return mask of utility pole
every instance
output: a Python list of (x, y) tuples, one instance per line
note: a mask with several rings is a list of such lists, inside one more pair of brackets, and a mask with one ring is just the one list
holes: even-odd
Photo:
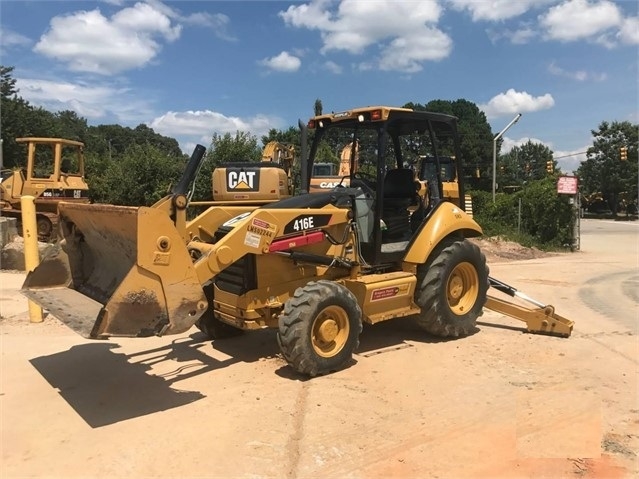
[(492, 177), (492, 195), (493, 203), (495, 203), (496, 181), (496, 144), (498, 139), (513, 125), (519, 120), (522, 115), (521, 113), (518, 113), (516, 117), (497, 135), (493, 138), (493, 154)]

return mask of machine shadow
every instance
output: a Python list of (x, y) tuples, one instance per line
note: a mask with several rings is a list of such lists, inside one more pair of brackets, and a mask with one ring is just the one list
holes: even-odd
[[(112, 352), (120, 346), (110, 343), (89, 343), (72, 347), (68, 350), (29, 360), (35, 369), (56, 389), (62, 397), (92, 429), (188, 404), (203, 398), (203, 394), (191, 391), (181, 391), (170, 387), (173, 381), (148, 373), (152, 364), (128, 360), (133, 356)], [(168, 351), (166, 359), (170, 356), (183, 357), (189, 356), (186, 345), (182, 344)], [(155, 352), (151, 350), (144, 353)]]
[(415, 318), (411, 316), (406, 317), (397, 318), (374, 325), (369, 325), (365, 324), (363, 331), (360, 337), (360, 345), (355, 354), (366, 356), (373, 354), (378, 351), (385, 351), (391, 349), (406, 347), (411, 347), (406, 341), (428, 344), (445, 342), (450, 341), (458, 341), (464, 338), (444, 338), (432, 336), (421, 329), (415, 322)]
[[(190, 336), (179, 338), (165, 345), (128, 354), (115, 352), (121, 346), (111, 342), (95, 342), (73, 346), (68, 350), (31, 359), (30, 362), (34, 367), (90, 427), (96, 428), (186, 405), (207, 397), (199, 391), (183, 391), (172, 387), (178, 382), (240, 363), (249, 363), (264, 359), (281, 358), (276, 339), (276, 330), (265, 329), (222, 340), (209, 341), (201, 332), (193, 332)], [(364, 357), (383, 351), (412, 346), (405, 341), (424, 343), (437, 343), (449, 340), (429, 336), (418, 328), (410, 318), (399, 318), (372, 326), (365, 326), (360, 338), (360, 344), (353, 359), (343, 367), (352, 367), (360, 356)], [(274, 374), (292, 380), (305, 381), (309, 378), (296, 372), (287, 364), (274, 368)], [(164, 371), (160, 373), (151, 370), (155, 366)]]
[[(278, 354), (275, 340), (269, 341), (257, 331), (246, 345), (247, 338), (239, 337), (212, 343), (202, 334), (198, 332), (169, 343), (165, 346), (144, 350), (129, 354), (115, 352), (120, 346), (114, 343), (99, 342), (76, 345), (65, 351), (31, 359), (30, 362), (36, 369), (89, 426), (96, 428), (189, 404), (205, 397), (202, 393), (195, 391), (182, 391), (173, 387), (175, 383), (241, 362), (250, 362)], [(164, 371), (158, 374), (150, 369), (156, 365)], [(216, 351), (222, 351), (224, 358), (215, 359)]]
[(512, 331), (519, 332), (523, 334), (528, 333), (525, 327), (514, 326), (505, 324), (489, 322), (485, 321), (477, 321), (477, 326), (492, 328), (509, 330)]

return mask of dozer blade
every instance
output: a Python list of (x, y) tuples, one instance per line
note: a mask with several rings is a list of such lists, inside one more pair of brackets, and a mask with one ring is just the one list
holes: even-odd
[(63, 238), (35, 270), (29, 273), (22, 288), (22, 293), (79, 333), (87, 338), (105, 338), (109, 336), (144, 336), (181, 333), (189, 329), (207, 308), (207, 302), (186, 247), (176, 228), (164, 211), (152, 208), (61, 203), (59, 207), (60, 223)]

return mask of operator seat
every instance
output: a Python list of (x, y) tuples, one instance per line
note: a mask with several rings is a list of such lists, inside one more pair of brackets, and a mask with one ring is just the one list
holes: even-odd
[(386, 172), (384, 180), (383, 198), (384, 204), (384, 208), (389, 207), (409, 207), (414, 201), (416, 193), (414, 174), (412, 170), (408, 169), (393, 169)]
[(409, 222), (409, 214), (408, 207), (414, 204), (417, 196), (413, 170), (408, 169), (393, 169), (386, 172), (383, 185), (383, 204), (382, 219), (387, 228), (383, 233), (383, 242), (389, 242), (402, 241), (409, 238), (411, 234)]

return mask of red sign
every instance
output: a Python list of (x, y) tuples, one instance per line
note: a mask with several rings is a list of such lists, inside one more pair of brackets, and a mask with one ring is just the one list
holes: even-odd
[(378, 289), (372, 291), (371, 301), (381, 300), (389, 298), (396, 296), (399, 292), (399, 287), (387, 287)]
[(578, 191), (578, 178), (574, 176), (562, 176), (558, 178), (557, 185), (557, 194), (565, 194), (576, 195)]

